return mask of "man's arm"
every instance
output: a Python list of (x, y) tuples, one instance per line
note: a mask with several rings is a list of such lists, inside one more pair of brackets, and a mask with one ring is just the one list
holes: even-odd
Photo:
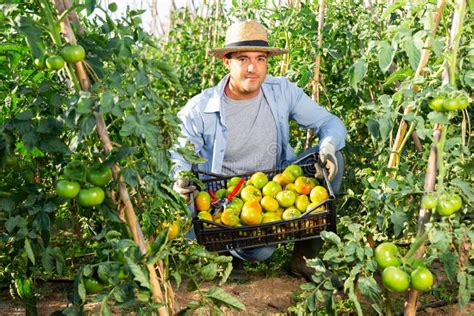
[(286, 80), (287, 86), (287, 95), (289, 107), (289, 114), (290, 118), (295, 120), (300, 126), (306, 129), (313, 128), (316, 136), (318, 136), (320, 140), (319, 144), (320, 148), (325, 146), (327, 142), (334, 145), (336, 152), (345, 146), (345, 140), (347, 136), (347, 131), (340, 119), (327, 111), (324, 107), (320, 106), (304, 93), (303, 89), (300, 88)]
[[(185, 147), (186, 143), (189, 142), (194, 145), (194, 152), (200, 152), (203, 145), (202, 131), (203, 129), (202, 122), (200, 118), (199, 114), (195, 113), (189, 104), (178, 113), (178, 117), (181, 121), (181, 125), (182, 136), (178, 138), (178, 143), (177, 148), (181, 148)], [(175, 149), (171, 153), (171, 159), (174, 164), (171, 174), (171, 177), (178, 179), (180, 171), (187, 171), (191, 170), (191, 164), (186, 161), (181, 154), (179, 154)]]

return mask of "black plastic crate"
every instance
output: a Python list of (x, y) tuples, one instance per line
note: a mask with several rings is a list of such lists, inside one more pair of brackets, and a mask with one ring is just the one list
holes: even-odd
[[(254, 225), (234, 227), (197, 218), (193, 203), (191, 203), (191, 208), (193, 215), (193, 225), (198, 243), (205, 246), (208, 251), (227, 251), (233, 249), (243, 249), (273, 245), (301, 240), (314, 239), (320, 236), (321, 231), (336, 231), (336, 217), (335, 196), (327, 175), (326, 169), (322, 167), (324, 175), (324, 179), (320, 180), (320, 184), (328, 190), (329, 198), (311, 209), (305, 212), (299, 217), (293, 219)], [(196, 175), (200, 178), (205, 185), (207, 190), (217, 191), (218, 189), (225, 188), (228, 180), (233, 177), (237, 176), (248, 180), (254, 172), (242, 175), (224, 176), (199, 171), (195, 171)], [(292, 163), (302, 167), (305, 176), (314, 177), (315, 171), (314, 163), (317, 162), (321, 165), (317, 154), (311, 154)], [(275, 175), (282, 172), (285, 168), (275, 170), (263, 171), (270, 180)], [(311, 215), (311, 212), (324, 204), (326, 210)]]

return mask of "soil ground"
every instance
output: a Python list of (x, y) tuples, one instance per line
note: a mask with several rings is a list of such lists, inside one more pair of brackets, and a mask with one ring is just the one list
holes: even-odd
[[(222, 286), (223, 289), (237, 298), (246, 305), (246, 311), (238, 313), (225, 313), (228, 315), (286, 315), (288, 307), (292, 306), (293, 300), (293, 293), (298, 290), (300, 285), (305, 283), (304, 279), (293, 278), (285, 275), (281, 275), (277, 277), (267, 277), (256, 274), (252, 274), (250, 281), (243, 283), (230, 282)], [(39, 315), (50, 315), (52, 312), (60, 310), (66, 307), (68, 303), (67, 295), (72, 289), (72, 283), (68, 282), (46, 283), (40, 287), (40, 294), (37, 305)], [(417, 314), (422, 316), (433, 315), (439, 316), (454, 315), (465, 316), (470, 315), (474, 315), (474, 302), (471, 302), (461, 311), (457, 305), (453, 305), (435, 308), (428, 308)], [(8, 290), (5, 289), (0, 292), (0, 316), (7, 315), (25, 315), (24, 309), (17, 300), (11, 300)], [(185, 307), (188, 302), (198, 297), (195, 293), (182, 290), (177, 292), (176, 296), (177, 310)], [(91, 303), (86, 306), (89, 315), (99, 315), (100, 306), (100, 302), (96, 303)], [(215, 284), (211, 282), (202, 285), (206, 288)], [(118, 315), (123, 314), (118, 310), (112, 310), (114, 314)]]

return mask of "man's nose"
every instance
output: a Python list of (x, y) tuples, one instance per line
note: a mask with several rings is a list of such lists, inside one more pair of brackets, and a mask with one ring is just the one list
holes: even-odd
[(256, 69), (255, 68), (254, 62), (250, 61), (252, 62), (249, 62), (248, 67), (248, 72), (252, 72)]

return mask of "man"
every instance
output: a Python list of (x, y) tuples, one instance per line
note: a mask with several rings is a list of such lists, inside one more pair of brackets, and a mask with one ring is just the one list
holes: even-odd
[[(199, 169), (218, 174), (231, 175), (280, 168), (296, 159), (293, 150), (289, 144), (289, 119), (295, 120), (301, 127), (314, 129), (315, 135), (319, 137), (319, 147), (311, 150), (319, 152), (322, 161), (328, 169), (330, 179), (336, 192), (341, 184), (343, 164), (342, 156), (339, 152), (345, 143), (346, 133), (345, 127), (339, 119), (314, 102), (299, 88), (286, 79), (267, 76), (268, 57), (288, 53), (283, 49), (268, 46), (267, 30), (255, 20), (235, 23), (227, 30), (225, 47), (210, 49), (209, 54), (221, 59), (229, 72), (218, 85), (204, 91), (191, 99), (178, 115), (182, 122), (182, 130), (185, 137), (180, 140), (182, 146), (188, 141), (193, 144), (198, 155), (208, 160), (204, 163), (199, 165)], [(304, 258), (312, 258), (317, 255), (321, 246), (319, 238), (307, 241), (296, 242), (291, 265), (291, 273), (310, 278), (311, 272), (307, 267)], [(174, 174), (177, 179), (173, 188), (188, 201), (189, 195), (195, 189), (184, 180), (178, 178), (179, 171), (190, 169), (190, 165), (178, 154), (173, 153), (172, 157), (175, 163)], [(231, 251), (233, 256), (245, 260), (265, 260), (272, 254), (275, 247), (260, 247), (256, 249)], [(321, 176), (319, 171), (316, 176)]]

